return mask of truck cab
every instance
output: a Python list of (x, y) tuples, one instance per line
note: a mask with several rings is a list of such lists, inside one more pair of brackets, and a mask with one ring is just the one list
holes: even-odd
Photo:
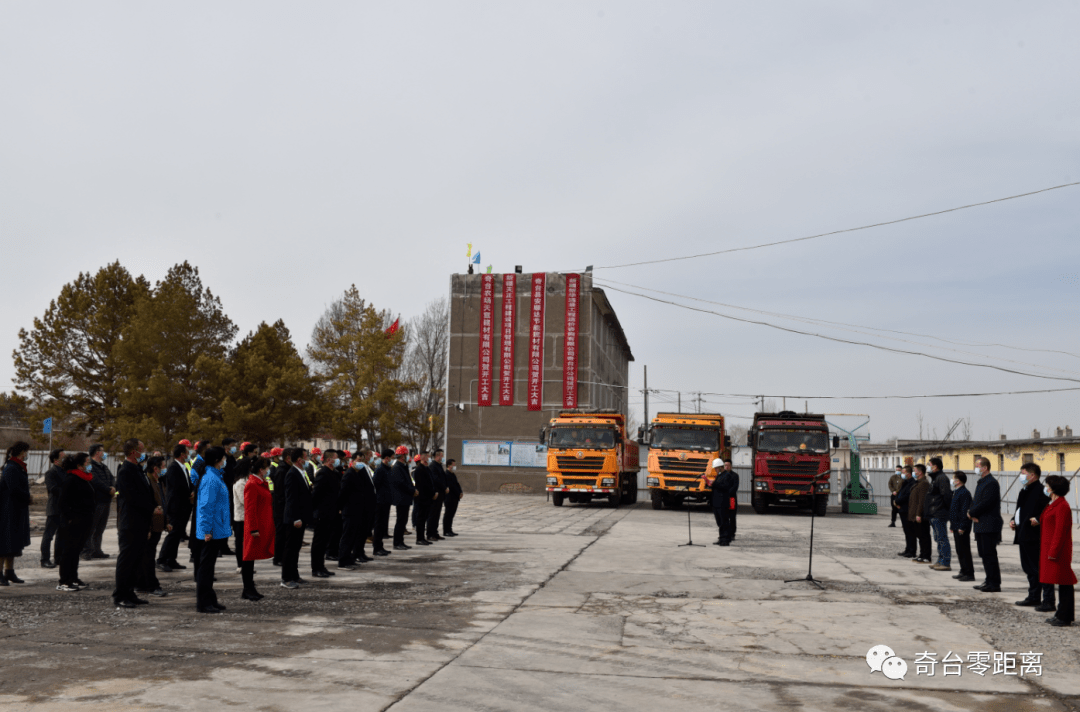
[(708, 502), (712, 496), (709, 486), (716, 473), (712, 466), (714, 458), (730, 458), (730, 440), (725, 434), (724, 418), (721, 414), (658, 413), (649, 426), (639, 430), (638, 442), (649, 446), (647, 483), (653, 509), (678, 508), (687, 502)]
[(615, 411), (601, 410), (568, 410), (559, 413), (540, 433), (540, 442), (548, 446), (547, 487), (555, 507), (561, 507), (567, 501), (574, 503), (586, 503), (596, 499), (605, 499), (613, 507), (637, 501), (638, 445), (627, 438), (624, 415)]
[(772, 506), (785, 506), (807, 509), (812, 508), (818, 517), (826, 514), (831, 482), (831, 464), (828, 426), (823, 415), (784, 411), (777, 413), (755, 413), (753, 425), (747, 436), (752, 452), (751, 503), (756, 513), (765, 515)]

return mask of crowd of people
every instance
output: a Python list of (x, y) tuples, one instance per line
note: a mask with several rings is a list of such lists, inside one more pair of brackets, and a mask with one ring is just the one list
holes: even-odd
[[(255, 562), (269, 560), (281, 569), (281, 587), (294, 590), (309, 582), (300, 576), (300, 554), (310, 529), (310, 568), (313, 579), (334, 577), (326, 561), (335, 561), (337, 571), (355, 571), (359, 565), (393, 553), (413, 548), (405, 540), (411, 519), (418, 547), (458, 535), (452, 526), (462, 493), (453, 459), (443, 463), (443, 451), (413, 453), (405, 446), (375, 452), (293, 447), (258, 453), (256, 445), (227, 438), (218, 445), (180, 440), (167, 457), (158, 451), (148, 457), (142, 442), (132, 438), (123, 443), (123, 460), (113, 474), (102, 446), (94, 445), (86, 452), (50, 451), (45, 483), (48, 497), (41, 549), (41, 567), (59, 569), (58, 591), (75, 592), (89, 587), (79, 577), (79, 561), (110, 557), (100, 547), (114, 500), (119, 547), (112, 600), (119, 607), (132, 608), (149, 603), (139, 593), (165, 597), (158, 573), (173, 573), (189, 568), (177, 560), (185, 541), (196, 586), (196, 609), (203, 614), (225, 611), (213, 588), (218, 558), (234, 557), (243, 582), (242, 598), (255, 602), (263, 597), (254, 585)], [(29, 444), (18, 441), (7, 450), (0, 481), (0, 586), (25, 583), (15, 572), (15, 561), (30, 544), (30, 507), (32, 499), (26, 464)]]
[[(928, 465), (918, 464), (899, 467), (889, 483), (892, 491), (892, 527), (899, 518), (904, 534), (906, 547), (898, 555), (937, 571), (952, 571), (952, 553), (948, 533), (952, 532), (959, 572), (952, 577), (961, 581), (976, 581), (971, 539), (973, 533), (986, 580), (973, 587), (981, 592), (1001, 592), (1001, 575), (997, 549), (1002, 540), (1004, 521), (1001, 515), (1002, 495), (999, 481), (991, 474), (989, 458), (981, 457), (976, 460), (976, 484), (973, 496), (967, 488), (967, 473), (958, 470), (950, 476), (944, 472), (941, 458), (932, 457)], [(1072, 511), (1065, 497), (1070, 488), (1069, 480), (1059, 475), (1048, 476), (1043, 483), (1040, 465), (1028, 463), (1021, 467), (1023, 487), (1018, 494), (1014, 513), (1007, 523), (1014, 534), (1013, 543), (1019, 547), (1020, 562), (1028, 581), (1028, 596), (1015, 604), (1042, 612), (1055, 612), (1047, 621), (1052, 626), (1071, 626), (1075, 618), (1074, 589), (1078, 579), (1072, 569)], [(932, 556), (931, 537), (936, 545), (937, 557)]]

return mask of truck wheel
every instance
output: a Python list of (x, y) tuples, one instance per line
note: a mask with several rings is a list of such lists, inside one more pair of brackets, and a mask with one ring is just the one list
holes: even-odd
[(762, 497), (756, 497), (752, 497), (751, 502), (753, 510), (758, 514), (766, 514), (769, 510), (769, 503)]
[(814, 504), (814, 512), (815, 516), (826, 516), (828, 503), (828, 495), (817, 495)]
[(621, 494), (617, 493), (608, 495), (608, 501), (609, 505), (613, 508), (618, 508), (620, 503), (621, 498)]
[(564, 502), (564, 493), (560, 492), (552, 493), (552, 502), (555, 507), (562, 507)]
[(663, 503), (663, 493), (659, 490), (653, 490), (650, 492), (651, 504), (653, 510), (661, 510)]
[(639, 494), (636, 483), (634, 483), (631, 490), (630, 499), (630, 504), (636, 504), (638, 500)]

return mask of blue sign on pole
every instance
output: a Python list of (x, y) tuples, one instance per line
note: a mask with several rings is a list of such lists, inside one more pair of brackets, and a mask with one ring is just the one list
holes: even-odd
[(51, 434), (52, 428), (53, 419), (51, 417), (43, 420), (43, 434)]

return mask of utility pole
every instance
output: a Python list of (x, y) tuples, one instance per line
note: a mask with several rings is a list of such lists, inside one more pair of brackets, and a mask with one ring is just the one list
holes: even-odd
[(677, 412), (681, 414), (681, 391), (677, 393), (678, 398), (677, 403)]
[(649, 392), (647, 382), (647, 365), (643, 366), (644, 376), (644, 423), (646, 427), (648, 427), (649, 419)]

